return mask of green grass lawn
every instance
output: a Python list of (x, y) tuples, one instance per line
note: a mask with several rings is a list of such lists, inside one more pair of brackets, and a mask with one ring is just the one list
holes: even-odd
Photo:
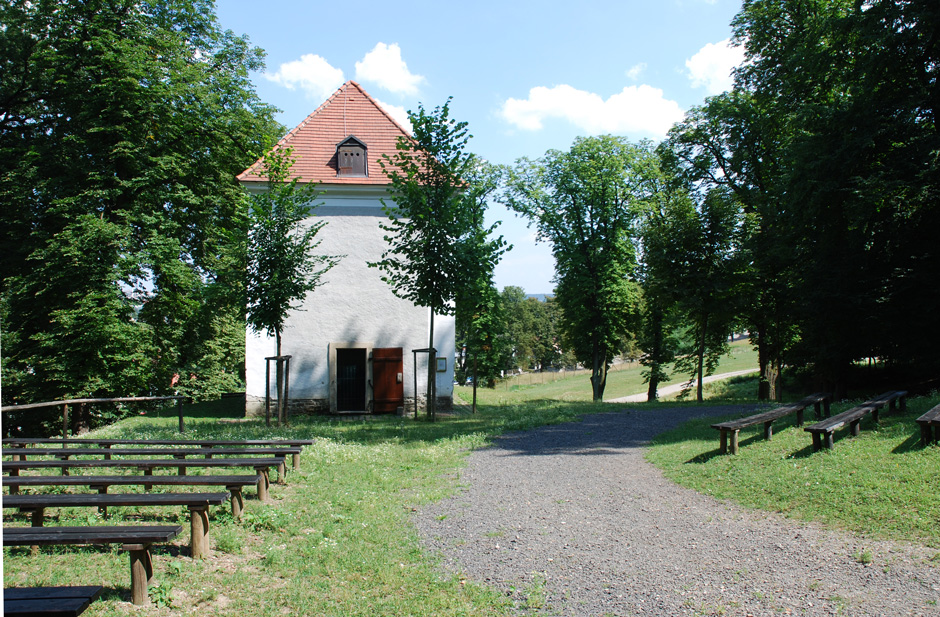
[[(870, 418), (863, 419), (860, 437), (852, 438), (846, 429), (837, 432), (834, 449), (813, 453), (811, 435), (794, 424), (795, 419), (776, 421), (772, 441), (764, 441), (761, 425), (742, 430), (740, 455), (734, 456), (718, 454), (718, 431), (709, 427), (721, 419), (697, 420), (657, 437), (647, 453), (647, 459), (662, 469), (668, 477), (682, 485), (724, 500), (850, 530), (868, 537), (912, 541), (940, 549), (940, 447), (921, 447), (919, 428), (914, 419), (940, 402), (940, 396), (909, 399), (907, 412), (882, 413), (877, 427)], [(856, 403), (833, 404), (832, 414), (848, 409)]]
[[(591, 402), (592, 396), (589, 371), (584, 371), (561, 378), (555, 373), (533, 374), (503, 381), (494, 389), (478, 388), (478, 403), (483, 404), (514, 404), (537, 400), (572, 401)], [(608, 400), (647, 392), (647, 386), (644, 382), (642, 368), (637, 363), (622, 367), (616, 366), (609, 371), (604, 396)], [(747, 341), (737, 341), (730, 346), (730, 353), (722, 358), (715, 374), (757, 368), (757, 353)], [(461, 386), (455, 388), (460, 401), (469, 402), (472, 398), (472, 388)], [(660, 385), (663, 386), (688, 382), (689, 376), (673, 373), (670, 379)], [(755, 380), (751, 397), (755, 396), (757, 385)]]
[[(88, 508), (46, 512), (47, 525), (147, 523), (184, 525), (184, 531), (171, 548), (155, 549), (154, 605), (142, 611), (127, 602), (129, 579), (127, 555), (114, 548), (44, 549), (35, 557), (26, 549), (4, 548), (4, 586), (105, 584), (105, 600), (92, 605), (86, 616), (204, 614), (249, 617), (273, 615), (380, 616), (489, 616), (518, 615), (521, 609), (497, 591), (450, 574), (422, 548), (410, 521), (414, 509), (458, 490), (458, 473), (470, 450), (484, 446), (498, 433), (575, 420), (583, 414), (623, 409), (627, 406), (551, 400), (548, 394), (528, 389), (504, 393), (501, 404), (487, 403), (473, 416), (462, 410), (433, 422), (394, 417), (343, 420), (324, 417), (296, 418), (289, 428), (266, 427), (263, 421), (236, 418), (229, 401), (185, 407), (187, 438), (241, 439), (286, 437), (319, 438), (316, 444), (303, 450), (300, 469), (289, 473), (287, 486), (272, 486), (272, 503), (260, 504), (249, 490), (242, 521), (234, 521), (224, 508), (213, 509), (210, 525), (211, 557), (196, 563), (179, 551), (188, 544), (187, 516), (179, 508), (115, 509), (107, 521)], [(649, 451), (648, 458), (678, 482), (717, 497), (882, 538), (904, 539), (940, 548), (937, 526), (940, 515), (940, 447), (920, 448), (914, 418), (940, 399), (911, 399), (906, 416), (885, 414), (878, 431), (866, 424), (859, 439), (839, 435), (835, 451), (812, 454), (809, 434), (783, 423), (770, 443), (744, 433), (740, 456), (717, 456), (718, 434), (704, 421), (661, 436)], [(96, 432), (99, 437), (162, 438), (178, 437), (173, 411), (137, 416)], [(28, 516), (4, 511), (4, 524), (29, 525)], [(633, 413), (655, 413), (658, 408), (677, 403), (632, 405)], [(713, 394), (745, 387), (715, 388)]]

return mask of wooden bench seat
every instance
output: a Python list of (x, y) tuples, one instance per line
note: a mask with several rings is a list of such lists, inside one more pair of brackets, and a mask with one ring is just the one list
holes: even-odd
[(225, 504), (229, 497), (229, 493), (172, 493), (150, 494), (52, 494), (26, 495), (9, 495), (3, 498), (2, 507), (32, 512), (32, 526), (41, 528), (43, 521), (44, 509), (54, 507), (92, 507), (105, 508), (115, 506), (145, 507), (154, 506), (184, 506), (189, 510), (191, 527), (191, 553), (193, 558), (202, 558), (208, 554), (208, 506)]
[(931, 442), (940, 444), (940, 405), (937, 405), (917, 419), (916, 421), (920, 427), (921, 435), (921, 443), (925, 446), (929, 445)]
[(4, 616), (9, 617), (76, 617), (86, 610), (102, 593), (103, 586), (60, 586), (55, 587), (16, 587), (3, 589)]
[(764, 438), (768, 440), (772, 438), (772, 423), (778, 419), (795, 413), (797, 418), (797, 425), (802, 425), (804, 410), (814, 404), (817, 419), (821, 418), (821, 406), (825, 405), (826, 416), (829, 414), (831, 395), (827, 393), (815, 393), (804, 398), (800, 401), (747, 417), (710, 425), (720, 431), (720, 454), (726, 454), (729, 450), (729, 435), (730, 437), (730, 454), (738, 454), (739, 448), (739, 431), (743, 428), (759, 424), (764, 424)]
[(100, 494), (107, 494), (109, 486), (172, 486), (176, 487), (189, 486), (223, 486), (229, 491), (232, 513), (235, 518), (239, 518), (243, 507), (242, 489), (247, 486), (256, 486), (262, 479), (262, 475), (250, 475), (151, 476), (113, 475), (102, 476), (96, 475), (58, 476), (2, 476), (2, 485), (9, 488), (11, 496), (17, 494), (20, 487), (54, 486), (87, 486), (92, 489), (97, 489)]
[(812, 434), (814, 452), (821, 450), (824, 444), (827, 449), (832, 449), (834, 445), (834, 431), (849, 425), (851, 436), (858, 436), (860, 432), (860, 422), (865, 415), (875, 412), (876, 408), (869, 405), (863, 404), (804, 428), (804, 430)]
[(105, 544), (119, 544), (130, 554), (131, 584), (131, 598), (134, 605), (148, 604), (148, 585), (153, 577), (153, 567), (151, 551), (152, 544), (170, 541), (181, 533), (182, 526), (121, 526), (99, 527), (8, 527), (3, 528), (2, 542), (4, 546), (35, 546)]
[(285, 462), (283, 458), (214, 458), (197, 460), (187, 459), (135, 459), (109, 460), (99, 459), (20, 461), (2, 461), (2, 470), (13, 476), (23, 470), (60, 469), (65, 476), (71, 468), (113, 468), (136, 469), (142, 471), (145, 476), (152, 476), (155, 468), (177, 468), (179, 475), (185, 475), (185, 469), (192, 468), (250, 467), (263, 477), (257, 483), (259, 500), (267, 501), (270, 482), (269, 470), (272, 466), (279, 470), (278, 483), (284, 483), (283, 469)]
[(883, 407), (888, 406), (889, 410), (894, 410), (898, 401), (902, 411), (906, 410), (906, 401), (907, 391), (887, 391), (857, 406), (803, 429), (812, 434), (814, 452), (821, 450), (824, 445), (828, 450), (834, 447), (834, 432), (848, 425), (851, 436), (858, 436), (860, 432), (860, 424), (865, 415), (870, 413), (874, 422), (878, 422), (879, 410)]
[[(312, 439), (231, 440), (183, 440), (163, 439), (151, 440), (115, 439), (73, 438), (3, 438), (2, 445), (16, 446), (64, 444), (95, 446), (106, 448), (117, 445), (138, 446), (161, 446), (196, 447), (208, 448), (217, 447), (279, 447), (300, 448), (314, 444), (316, 440)], [(293, 453), (293, 466), (296, 470), (299, 466), (299, 453)]]

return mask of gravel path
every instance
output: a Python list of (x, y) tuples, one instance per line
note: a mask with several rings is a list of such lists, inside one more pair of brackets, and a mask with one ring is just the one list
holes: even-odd
[[(940, 567), (927, 559), (938, 553), (921, 547), (878, 542), (733, 506), (674, 485), (643, 459), (642, 446), (654, 435), (696, 416), (725, 414), (740, 408), (714, 407), (590, 415), (579, 421), (500, 437), (495, 446), (472, 453), (461, 480), (467, 488), (455, 497), (420, 510), (414, 520), (426, 546), (441, 555), (444, 565), (475, 581), (493, 585), (516, 598), (520, 609), (542, 608), (547, 614), (571, 616), (776, 615), (837, 615), (860, 616), (940, 615)], [(863, 551), (871, 551), (874, 560), (866, 567), (855, 558)]]

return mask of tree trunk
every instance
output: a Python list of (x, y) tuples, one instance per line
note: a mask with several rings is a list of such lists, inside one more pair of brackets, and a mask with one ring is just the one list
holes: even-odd
[(476, 413), (477, 403), (477, 357), (474, 353), (473, 364), (473, 390), (472, 413), (474, 414)]
[(768, 400), (772, 400), (771, 393), (773, 386), (769, 369), (770, 361), (768, 357), (767, 343), (764, 341), (767, 335), (765, 330), (761, 328), (757, 333), (757, 345), (759, 370), (758, 395), (758, 400), (763, 401)]
[(606, 383), (606, 353), (602, 356), (599, 343), (595, 334), (592, 346), (592, 375), (591, 377), (593, 402), (602, 402)]
[(428, 355), (428, 389), (427, 414), (431, 421), (436, 421), (436, 367), (437, 363), (436, 352), (434, 345), (434, 311), (431, 307), (430, 312)]
[(651, 317), (652, 339), (652, 348), (650, 351), (651, 362), (649, 366), (650, 370), (649, 384), (647, 396), (647, 402), (654, 402), (658, 400), (658, 386), (660, 382), (662, 371), (660, 358), (662, 357), (664, 341), (663, 338), (663, 317), (662, 312), (657, 308), (653, 308), (653, 313)]
[(276, 408), (277, 422), (277, 426), (281, 426), (283, 419), (283, 379), (282, 364), (280, 360), (281, 352), (281, 334), (279, 329), (275, 329), (276, 341), (276, 358), (275, 362), (276, 370), (276, 388), (277, 404)]
[(703, 386), (704, 360), (707, 330), (709, 318), (707, 312), (704, 317), (702, 325), (698, 351), (698, 363), (697, 372), (698, 376), (697, 393), (697, 402), (703, 402)]

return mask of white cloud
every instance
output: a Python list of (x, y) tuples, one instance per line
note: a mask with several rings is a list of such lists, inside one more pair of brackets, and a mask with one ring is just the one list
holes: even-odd
[(744, 62), (744, 51), (742, 47), (732, 45), (730, 38), (718, 43), (706, 45), (689, 59), (685, 63), (693, 87), (705, 87), (708, 95), (716, 95), (731, 89), (733, 84), (732, 70)]
[(402, 106), (390, 104), (378, 99), (374, 99), (396, 122), (410, 134), (413, 133), (413, 128), (408, 117), (407, 110)]
[(645, 71), (647, 67), (647, 63), (638, 63), (632, 67), (626, 72), (626, 76), (632, 80), (637, 80), (641, 74)]
[(640, 133), (660, 137), (664, 136), (674, 123), (682, 119), (683, 111), (675, 101), (664, 98), (662, 90), (647, 85), (631, 86), (605, 100), (600, 95), (576, 89), (568, 85), (561, 85), (550, 88), (544, 87), (531, 88), (528, 99), (521, 100), (510, 98), (503, 105), (501, 114), (505, 120), (521, 129), (534, 131), (542, 129), (544, 121), (551, 118), (563, 119), (592, 134), (607, 133)]
[(393, 93), (416, 96), (420, 84), (426, 80), (423, 76), (411, 74), (401, 55), (401, 50), (397, 42), (390, 45), (380, 42), (363, 57), (362, 61), (355, 62), (356, 80), (376, 83), (381, 87)]
[(345, 81), (342, 70), (331, 66), (324, 58), (313, 54), (305, 54), (298, 60), (281, 64), (277, 72), (273, 74), (265, 73), (264, 76), (269, 80), (284, 86), (291, 90), (301, 89), (311, 98), (322, 101), (327, 99)]

